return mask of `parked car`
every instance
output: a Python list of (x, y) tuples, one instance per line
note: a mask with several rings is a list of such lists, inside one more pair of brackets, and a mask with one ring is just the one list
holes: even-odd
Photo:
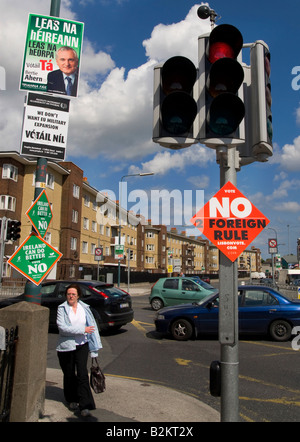
[(201, 279), (205, 282), (209, 284), (210, 284), (210, 278), (207, 276), (202, 276), (202, 278)]
[[(256, 286), (245, 286), (239, 286), (238, 292), (239, 314), (239, 333), (270, 335), (273, 340), (280, 341), (285, 341), (291, 338), (293, 327), (300, 326), (300, 303), (290, 301), (279, 292), (270, 287)], [(171, 333), (174, 339), (181, 341), (196, 337), (202, 334), (218, 334), (219, 294), (213, 294), (198, 302), (172, 307), (164, 308), (158, 312), (155, 322), (156, 331), (165, 334)]]
[(200, 284), (187, 277), (170, 277), (168, 278), (161, 278), (152, 286), (149, 301), (153, 310), (157, 311), (165, 306), (170, 306), (185, 303), (199, 301), (215, 291), (215, 289), (209, 290), (205, 288)]
[[(97, 323), (99, 330), (117, 329), (132, 321), (134, 316), (131, 297), (129, 294), (111, 284), (97, 281), (91, 281), (84, 280), (80, 281), (55, 281), (42, 283), (41, 292), (41, 305), (50, 309), (49, 323), (50, 327), (56, 326), (57, 306), (66, 300), (65, 295), (66, 289), (71, 283), (75, 283), (79, 284), (82, 291), (82, 301), (90, 305), (92, 311)], [(24, 300), (24, 294), (14, 298), (9, 298), (0, 302), (0, 308), (19, 302)]]
[[(198, 276), (189, 276), (189, 278), (190, 278), (199, 284), (203, 287), (208, 290), (210, 290), (214, 292), (218, 292), (218, 289), (214, 288), (210, 283), (205, 281)], [(209, 278), (208, 279), (209, 281)]]

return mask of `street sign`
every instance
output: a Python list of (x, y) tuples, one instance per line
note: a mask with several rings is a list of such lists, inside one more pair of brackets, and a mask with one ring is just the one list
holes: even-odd
[(62, 161), (64, 160), (65, 156), (67, 142), (69, 118), (69, 108), (70, 100), (66, 98), (34, 93), (28, 93), (27, 104), (25, 108), (22, 133), (20, 154), (22, 155), (39, 157)]
[(269, 224), (269, 220), (230, 182), (227, 182), (199, 211), (190, 221), (194, 225), (199, 229), (201, 233), (205, 236), (225, 255), (233, 262), (247, 247), (265, 227)]
[(269, 239), (268, 242), (269, 250), (269, 254), (277, 254), (278, 252), (277, 243), (277, 239)]
[(95, 251), (94, 258), (97, 262), (98, 261), (104, 260), (103, 252), (103, 248), (101, 247), (97, 247), (99, 248), (95, 248)]
[(115, 245), (115, 259), (123, 259), (124, 257), (124, 246), (122, 245)]
[(56, 263), (62, 256), (62, 253), (58, 251), (50, 245), (39, 236), (32, 232), (31, 235), (26, 239), (9, 259), (8, 263), (23, 275), (36, 285), (39, 285)]
[(33, 203), (31, 207), (27, 210), (26, 214), (37, 232), (43, 239), (48, 229), (50, 223), (52, 219), (53, 215), (49, 201), (44, 189)]

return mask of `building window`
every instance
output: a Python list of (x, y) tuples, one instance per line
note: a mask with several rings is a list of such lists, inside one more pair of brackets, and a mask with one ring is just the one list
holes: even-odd
[(2, 177), (4, 179), (11, 179), (15, 181), (19, 180), (18, 179), (18, 168), (16, 167), (11, 164), (3, 164)]
[(92, 221), (92, 232), (96, 233), (97, 231), (97, 223), (94, 221)]
[(6, 210), (15, 211), (16, 203), (16, 198), (8, 195), (1, 195), (0, 198), (0, 209), (2, 210)]
[(87, 254), (88, 252), (88, 243), (85, 241), (83, 241), (82, 244), (82, 252), (83, 254)]
[(147, 244), (146, 246), (146, 250), (149, 251), (154, 251), (154, 244)]
[(46, 186), (49, 188), (54, 189), (54, 175), (53, 175), (49, 173), (47, 173), (46, 178)]
[(72, 212), (72, 222), (74, 223), (78, 223), (78, 211), (73, 209)]
[(80, 195), (80, 187), (75, 184), (73, 184), (73, 196), (78, 199), (79, 199)]
[(95, 252), (96, 246), (93, 242), (91, 245), (91, 254), (94, 255), (95, 255)]
[(77, 250), (77, 238), (73, 237), (71, 237), (71, 250)]
[(69, 270), (69, 276), (70, 278), (74, 278), (75, 276), (75, 267), (74, 265), (70, 265)]
[(83, 229), (85, 230), (89, 230), (89, 219), (85, 217), (83, 219)]
[(87, 195), (85, 194), (83, 198), (84, 198), (84, 205), (87, 207), (89, 207), (90, 203), (90, 199), (89, 195)]

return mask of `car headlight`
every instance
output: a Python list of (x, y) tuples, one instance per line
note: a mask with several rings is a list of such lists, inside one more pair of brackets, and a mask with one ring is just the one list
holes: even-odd
[(156, 319), (159, 320), (164, 320), (165, 318), (163, 314), (157, 314)]

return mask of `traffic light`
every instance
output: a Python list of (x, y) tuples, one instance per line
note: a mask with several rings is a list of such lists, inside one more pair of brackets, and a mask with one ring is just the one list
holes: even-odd
[(129, 252), (130, 260), (133, 260), (133, 251), (134, 250), (130, 249), (129, 250), (130, 254)]
[(256, 41), (250, 50), (251, 78), (250, 98), (251, 102), (251, 128), (249, 136), (250, 138), (250, 145), (252, 149), (252, 156), (260, 161), (264, 161), (273, 154), (272, 137), (273, 139), (272, 113), (271, 108), (272, 104), (270, 76), (271, 72), (270, 63), (271, 58), (269, 49), (266, 43), (262, 41)]
[(15, 241), (20, 238), (21, 227), (21, 222), (16, 220), (9, 220), (11, 219), (7, 220), (6, 239), (8, 241)]
[(153, 141), (165, 147), (173, 149), (179, 149), (187, 147), (198, 142), (195, 136), (196, 128), (194, 128), (194, 123), (197, 113), (197, 103), (195, 98), (197, 97), (197, 70), (193, 63), (185, 57), (180, 56), (176, 56), (169, 59), (162, 65), (157, 65), (154, 69), (154, 102), (153, 125)]
[(232, 25), (224, 24), (214, 28), (210, 34), (199, 37), (199, 122), (200, 128), (199, 137), (199, 141), (213, 148), (219, 145), (240, 144), (245, 143), (245, 133), (244, 124), (241, 124), (245, 115), (245, 106), (243, 102), (243, 89), (244, 71), (242, 65), (238, 60), (243, 44), (243, 38), (239, 30)]

